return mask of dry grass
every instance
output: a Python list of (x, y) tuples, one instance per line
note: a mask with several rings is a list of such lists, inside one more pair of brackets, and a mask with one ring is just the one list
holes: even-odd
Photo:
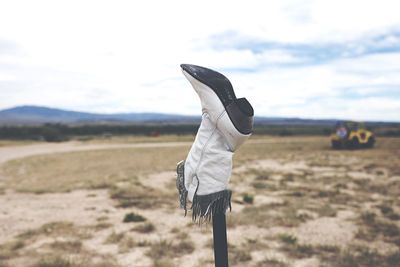
[(319, 256), (323, 255), (327, 258), (329, 256), (337, 255), (340, 251), (340, 247), (333, 245), (317, 245), (313, 246), (308, 244), (302, 244), (298, 243), (298, 241), (296, 237), (290, 234), (280, 234), (278, 237), (282, 244), (281, 249), (288, 255), (292, 258), (307, 258), (311, 257), (315, 255)]
[(65, 253), (67, 252), (70, 253), (76, 254), (81, 252), (82, 250), (82, 242), (79, 240), (76, 240), (72, 241), (56, 241), (48, 245), (53, 250), (59, 251)]
[(25, 246), (25, 243), (23, 241), (19, 240), (14, 240), (1, 245), (0, 246), (0, 263), (2, 260), (6, 260), (14, 257), (18, 255), (18, 251)]
[(326, 262), (329, 262), (331, 267), (378, 267), (395, 267), (399, 266), (400, 260), (400, 252), (393, 252), (386, 255), (381, 254), (375, 250), (372, 250), (366, 247), (358, 246), (354, 246), (339, 252), (332, 253), (327, 256), (326, 254), (322, 254)]
[(110, 189), (110, 197), (118, 201), (118, 206), (123, 208), (136, 207), (143, 209), (158, 207), (165, 203), (166, 203), (166, 198), (163, 193), (159, 192), (152, 188), (146, 188), (140, 184), (137, 183), (133, 185), (128, 184), (123, 186), (112, 186)]
[(10, 178), (5, 181), (6, 188), (11, 188), (23, 192), (33, 192), (37, 193), (54, 192), (65, 192), (76, 189), (89, 189), (108, 188), (113, 186), (120, 182), (129, 182), (133, 183), (137, 180), (137, 176), (167, 170), (173, 170), (177, 162), (185, 157), (188, 151), (189, 147), (166, 147), (162, 148), (150, 148), (118, 149), (54, 154), (28, 157), (23, 159), (14, 160), (6, 163), (3, 167), (4, 176)]
[(76, 226), (72, 223), (68, 222), (51, 222), (53, 223), (48, 223), (36, 229), (28, 230), (18, 235), (19, 240), (29, 241), (33, 242), (33, 241), (43, 237), (56, 237), (61, 236), (65, 237), (72, 238), (86, 239), (91, 237), (89, 229), (81, 227)]
[(287, 158), (290, 154), (303, 153), (314, 151), (329, 150), (329, 145), (325, 137), (295, 137), (291, 138), (279, 137), (253, 137), (238, 150), (235, 156), (234, 167), (242, 165), (246, 162), (260, 159), (271, 158)]
[(0, 147), (13, 146), (29, 145), (32, 144), (40, 143), (39, 141), (25, 140), (0, 140)]
[(193, 242), (188, 239), (184, 239), (186, 240), (181, 240), (180, 239), (178, 243), (174, 243), (170, 241), (165, 240), (161, 240), (157, 242), (151, 244), (147, 254), (151, 259), (154, 259), (154, 264), (159, 264), (158, 260), (159, 261), (190, 254), (194, 251), (195, 247)]
[[(229, 227), (234, 227), (238, 225), (255, 225), (261, 228), (269, 228), (277, 226), (283, 226), (294, 229), (301, 224), (311, 219), (307, 214), (311, 212), (319, 217), (335, 217), (340, 210), (349, 209), (359, 215), (357, 222), (359, 229), (354, 240), (360, 242), (364, 240), (371, 243), (380, 242), (392, 244), (392, 250), (387, 254), (365, 247), (350, 246), (344, 249), (334, 246), (318, 246), (299, 244), (296, 237), (290, 234), (277, 235), (282, 245), (280, 251), (286, 254), (288, 258), (293, 260), (305, 258), (317, 257), (323, 266), (394, 266), (400, 252), (393, 249), (399, 246), (400, 242), (399, 220), (400, 216), (400, 203), (398, 199), (400, 184), (400, 139), (385, 139), (380, 141), (375, 149), (356, 151), (334, 151), (330, 150), (326, 141), (316, 138), (313, 143), (308, 143), (307, 138), (291, 144), (287, 143), (263, 144), (250, 144), (244, 147), (240, 152), (246, 151), (238, 160), (240, 165), (262, 158), (277, 160), (282, 165), (277, 170), (273, 168), (264, 170), (250, 165), (245, 173), (234, 176), (232, 180), (238, 188), (250, 185), (255, 195), (254, 202), (255, 206), (246, 206), (240, 213), (228, 218)], [(261, 205), (257, 205), (257, 195), (265, 194), (274, 195), (284, 199), (284, 203), (278, 204), (273, 203)], [(284, 164), (293, 162), (304, 162), (308, 169), (287, 170)], [(259, 263), (259, 266), (288, 266), (287, 263), (273, 260), (267, 260)], [(368, 212), (363, 211), (366, 203), (372, 207), (372, 211)], [(359, 178), (355, 175), (369, 175), (373, 178)], [(297, 210), (303, 210), (308, 213), (298, 213)]]
[(231, 245), (230, 247), (229, 245), (229, 250), (230, 264), (234, 266), (244, 266), (248, 264), (252, 259), (250, 252), (252, 252), (246, 249), (242, 248), (240, 248)]
[(258, 263), (254, 266), (257, 267), (266, 267), (264, 266), (273, 267), (286, 267), (290, 266), (286, 263), (282, 261), (275, 259), (273, 259), (267, 258)]
[(83, 266), (82, 264), (69, 258), (58, 255), (54, 255), (56, 256), (46, 256), (39, 260), (33, 267), (78, 267)]
[(96, 224), (92, 227), (96, 230), (94, 231), (99, 231), (112, 227), (112, 224), (110, 223), (104, 222), (100, 222)]
[[(232, 243), (229, 250), (231, 266), (267, 266), (286, 267), (299, 260), (316, 259), (320, 266), (334, 267), (367, 266), (397, 266), (400, 261), (400, 179), (400, 139), (389, 138), (379, 139), (376, 148), (368, 150), (336, 151), (330, 149), (328, 139), (323, 137), (254, 137), (235, 154), (233, 175), (231, 179), (234, 200), (232, 213), (228, 213), (228, 227), (234, 231), (246, 229), (238, 239), (245, 242)], [(211, 249), (211, 243), (197, 237), (211, 232), (190, 224), (190, 213), (186, 224), (174, 224), (178, 202), (173, 180), (163, 188), (151, 187), (145, 180), (148, 174), (174, 170), (176, 162), (185, 158), (188, 147), (119, 149), (36, 156), (7, 162), (2, 171), (7, 179), (3, 187), (26, 192), (63, 192), (84, 188), (88, 189), (107, 188), (116, 210), (104, 212), (100, 207), (92, 225), (79, 226), (66, 222), (53, 222), (32, 230), (28, 230), (16, 237), (16, 241), (0, 245), (0, 262), (13, 266), (13, 260), (30, 255), (33, 267), (82, 266), (117, 266), (113, 258), (108, 262), (102, 259), (97, 262), (88, 259), (98, 258), (98, 254), (89, 254), (85, 249), (86, 242), (91, 242), (99, 234), (103, 234), (98, 245), (103, 251), (109, 246), (117, 249), (110, 254), (120, 257), (136, 253), (149, 261), (148, 266), (178, 266), (183, 255), (189, 255), (195, 251)], [(351, 242), (342, 246), (300, 243), (296, 230), (311, 221), (320, 219), (342, 220), (356, 226)], [(88, 141), (102, 143), (151, 142), (192, 140), (193, 136), (179, 137), (170, 136), (160, 138), (121, 138)], [(124, 216), (129, 212), (142, 215), (147, 221), (129, 224), (123, 223)], [(199, 258), (199, 266), (211, 266), (211, 258)], [(269, 257), (270, 253), (284, 255), (285, 262), (279, 258)], [(36, 244), (47, 238), (55, 239), (41, 246)], [(343, 211), (355, 215), (348, 218), (340, 218)], [(264, 253), (266, 257), (255, 257), (252, 252)], [(32, 248), (35, 244), (44, 252), (35, 252)], [(60, 256), (60, 251), (65, 251), (67, 255)], [(335, 235), (327, 229), (326, 235)], [(154, 242), (156, 236), (163, 238)], [(273, 232), (280, 229), (276, 234), (267, 234)], [(98, 192), (93, 191), (93, 198)]]
[(171, 260), (167, 259), (155, 259), (151, 267), (172, 267), (176, 266)]
[[(87, 232), (87, 228), (77, 227), (69, 223), (63, 222), (57, 222), (44, 225), (37, 229), (27, 231), (17, 236), (15, 241), (10, 242), (0, 245), (0, 262), (5, 265), (0, 266), (20, 266), (41, 267), (120, 267), (116, 261), (110, 256), (103, 259), (101, 255), (87, 251), (84, 247), (83, 241), (90, 237)], [(40, 250), (34, 247), (41, 243)], [(17, 258), (18, 265), (13, 264)]]
[(360, 214), (359, 223), (362, 226), (357, 234), (357, 237), (364, 240), (371, 241), (375, 240), (379, 238), (387, 242), (395, 244), (400, 247), (400, 228), (396, 221), (392, 221), (385, 218), (379, 217), (373, 212), (367, 211)]
[(124, 232), (117, 233), (113, 231), (110, 235), (106, 238), (105, 243), (109, 243), (114, 244), (112, 243), (117, 243), (122, 242), (120, 241), (124, 238), (125, 234)]
[(307, 210), (317, 212), (321, 217), (326, 216), (331, 216), (337, 213), (327, 204), (322, 206), (316, 205), (314, 201), (308, 201), (307, 198), (301, 199), (297, 198), (294, 200), (287, 198), (287, 200), (281, 203), (274, 204), (274, 203), (257, 206), (246, 206), (240, 213), (228, 218), (228, 223), (231, 228), (240, 225), (255, 225), (262, 228), (267, 228), (275, 226), (295, 227), (304, 222), (309, 218), (303, 214), (296, 212), (299, 210)]
[[(127, 135), (125, 136), (118, 136), (104, 137), (100, 137), (96, 136), (92, 138), (87, 138), (83, 140), (84, 143), (97, 144), (111, 144), (109, 143), (115, 144), (138, 143), (146, 143), (169, 142), (193, 142), (195, 135), (161, 135), (156, 137), (146, 136), (139, 136)], [(77, 140), (82, 140), (81, 138)]]
[(135, 231), (141, 233), (150, 233), (156, 230), (156, 226), (155, 228), (154, 224), (150, 223), (146, 222), (148, 223), (141, 224), (132, 228), (132, 231)]
[(41, 257), (36, 263), (31, 266), (34, 267), (119, 267), (121, 266), (115, 262), (117, 261), (110, 259), (103, 259), (99, 261), (94, 261), (90, 259), (90, 255), (87, 255), (79, 257), (73, 257), (65, 256), (65, 254), (50, 254)]

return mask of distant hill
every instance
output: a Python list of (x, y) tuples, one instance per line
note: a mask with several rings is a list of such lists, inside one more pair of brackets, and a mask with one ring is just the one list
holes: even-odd
[[(0, 110), (0, 126), (8, 125), (12, 126), (19, 125), (39, 125), (47, 123), (74, 124), (141, 124), (145, 123), (168, 124), (198, 124), (200, 121), (200, 116), (190, 116), (174, 114), (152, 113), (126, 113), (104, 114), (81, 112), (72, 111), (54, 108), (35, 106), (20, 106), (12, 108)], [(261, 117), (255, 116), (255, 125), (309, 125), (332, 126), (337, 121), (333, 119), (327, 120), (319, 120), (294, 118)], [(390, 124), (388, 123), (370, 122), (374, 124)]]
[(66, 110), (54, 108), (35, 106), (20, 106), (0, 111), (0, 125), (35, 125), (47, 123), (75, 124), (96, 123), (193, 123), (201, 121), (199, 116), (188, 116), (172, 114), (150, 113), (127, 113), (103, 114), (80, 112)]

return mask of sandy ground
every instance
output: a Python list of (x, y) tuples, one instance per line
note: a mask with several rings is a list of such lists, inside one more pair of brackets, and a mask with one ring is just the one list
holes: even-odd
[[(85, 190), (82, 190), (69, 193), (63, 193), (41, 194), (42, 195), (10, 192), (0, 196), (0, 244), (8, 241), (17, 235), (29, 229), (36, 229), (46, 223), (55, 222), (69, 221), (82, 226), (95, 224), (98, 217), (102, 214), (115, 213), (117, 209), (113, 205), (106, 190), (96, 190), (96, 192), (92, 192)], [(82, 215), (86, 216), (83, 221)]]
[[(0, 244), (22, 230), (29, 228), (34, 228), (43, 224), (47, 221), (61, 221), (69, 219), (73, 222), (79, 222), (82, 213), (87, 214), (86, 220), (89, 222), (93, 221), (92, 214), (97, 214), (96, 207), (102, 204), (102, 208), (108, 210), (114, 210), (112, 203), (106, 190), (98, 191), (95, 193), (96, 197), (86, 197), (93, 194), (89, 191), (82, 190), (64, 194), (46, 194), (42, 195), (28, 194), (24, 194), (7, 191), (5, 195), (0, 195)], [(187, 146), (191, 143), (185, 142), (145, 143), (125, 144), (82, 144), (78, 142), (68, 142), (57, 144), (39, 144), (23, 146), (16, 146), (0, 147), (0, 165), (10, 160), (31, 156), (45, 154), (95, 150), (122, 148), (142, 148)], [(161, 177), (158, 173), (152, 178)]]
[(146, 143), (108, 144), (83, 144), (79, 142), (64, 142), (66, 143), (52, 144), (53, 143), (36, 144), (25, 146), (14, 146), (0, 147), (0, 164), (10, 160), (36, 155), (43, 154), (59, 153), (68, 152), (78, 151), (101, 150), (108, 149), (127, 148), (143, 148), (166, 147), (172, 147), (187, 146), (192, 144), (189, 142), (174, 142)]
[[(24, 233), (28, 230), (33, 230), (50, 223), (59, 222), (70, 222), (79, 227), (94, 227), (102, 217), (107, 218), (106, 222), (112, 227), (97, 232), (94, 238), (84, 240), (84, 245), (87, 250), (106, 255), (110, 254), (117, 257), (118, 263), (124, 266), (150, 266), (152, 260), (145, 256), (146, 248), (136, 248), (128, 252), (120, 253), (116, 244), (106, 244), (105, 241), (110, 234), (129, 231), (132, 226), (121, 222), (128, 210), (116, 208), (117, 202), (111, 199), (107, 190), (78, 190), (67, 193), (57, 193), (35, 194), (19, 193), (6, 190), (4, 194), (0, 194), (0, 244), (12, 241), (17, 236)], [(128, 144), (82, 144), (78, 142), (70, 142), (57, 144), (39, 144), (23, 146), (0, 147), (0, 165), (10, 160), (29, 156), (54, 153), (122, 148), (146, 148), (187, 146), (192, 143), (185, 142), (142, 143)], [(169, 230), (175, 228), (184, 228), (191, 220), (184, 217), (182, 210), (176, 208), (172, 210), (142, 210), (128, 209), (131, 211), (135, 211), (146, 217), (150, 222), (157, 222), (157, 233), (145, 234), (145, 238), (137, 234), (134, 238), (142, 238), (148, 241), (155, 241), (173, 238)], [(162, 172), (143, 177), (142, 184), (148, 187), (154, 187), (158, 190), (165, 191), (165, 185), (175, 180), (175, 172)], [(195, 232), (197, 243), (204, 244), (210, 240), (202, 232), (210, 232), (210, 228), (198, 228)], [(195, 258), (212, 258), (212, 250), (199, 248)], [(192, 257), (182, 257), (186, 267), (195, 266), (196, 262)], [(40, 247), (55, 241), (50, 238), (31, 245), (31, 248)], [(13, 263), (21, 266), (28, 263), (30, 259), (19, 259)]]
[[(189, 218), (183, 217), (183, 212), (177, 208), (163, 207), (156, 209), (118, 208), (115, 200), (111, 199), (107, 190), (79, 190), (66, 193), (36, 194), (19, 193), (6, 190), (4, 194), (0, 194), (0, 244), (8, 242), (29, 229), (36, 229), (51, 222), (70, 222), (79, 227), (91, 229), (92, 236), (81, 241), (86, 250), (115, 257), (121, 266), (151, 266), (153, 260), (146, 255), (147, 247), (139, 247), (126, 251), (120, 249), (118, 245), (104, 242), (111, 233), (125, 233), (136, 241), (156, 242), (160, 240), (172, 240), (176, 237), (171, 228), (191, 232), (190, 239), (195, 240), (196, 252), (171, 260), (175, 266), (197, 267), (199, 262), (204, 262), (203, 266), (213, 266), (212, 261), (213, 256), (210, 244), (212, 235), (210, 227), (197, 227), (191, 224)], [(283, 233), (289, 233), (295, 236), (300, 244), (345, 246), (352, 241), (358, 229), (354, 221), (357, 215), (350, 210), (342, 210), (334, 217), (322, 217), (311, 219), (290, 230), (284, 227), (262, 228), (254, 226), (238, 226), (228, 230), (229, 243), (236, 247), (246, 246), (250, 240), (268, 240), (268, 252), (263, 248), (251, 250), (251, 257), (253, 262), (261, 261), (267, 258), (287, 262), (287, 258), (278, 249), (279, 243), (271, 239)], [(83, 144), (76, 142), (57, 144), (40, 144), (0, 148), (0, 164), (18, 158), (42, 154), (105, 149), (189, 146), (188, 142), (118, 144)], [(255, 160), (246, 166), (239, 166), (234, 169), (234, 175), (239, 176), (254, 169), (275, 173), (297, 175), (311, 170), (319, 177), (331, 177), (341, 171), (346, 173), (346, 169), (327, 167), (310, 166), (304, 161), (283, 162), (278, 159)], [(131, 231), (132, 225), (121, 222), (128, 210), (137, 212), (156, 224), (157, 231), (150, 233), (137, 233)], [(175, 178), (174, 172), (159, 172), (139, 178), (143, 185), (162, 192), (171, 186)], [(22, 250), (20, 258), (14, 262), (18, 267), (29, 262), (29, 258), (24, 258), (23, 254), (33, 249), (43, 247), (54, 242), (54, 238), (43, 238), (34, 242)], [(273, 195), (255, 194), (255, 206), (284, 204), (284, 198), (278, 193)], [(240, 194), (251, 190), (248, 184), (236, 182), (235, 187), (236, 201), (233, 205), (232, 217), (239, 213), (245, 206), (240, 200)], [(307, 267), (319, 266), (319, 260), (314, 257), (289, 262), (290, 266)], [(361, 172), (348, 172), (355, 179), (372, 179), (368, 174)], [(100, 221), (111, 225), (103, 229), (93, 230)], [(253, 139), (253, 143), (263, 143), (271, 141)], [(271, 175), (271, 180), (283, 178), (278, 175)], [(314, 217), (312, 213), (305, 211), (309, 217)]]

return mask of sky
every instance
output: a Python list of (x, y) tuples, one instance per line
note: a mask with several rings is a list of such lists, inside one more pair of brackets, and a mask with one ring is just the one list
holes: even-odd
[(36, 105), (82, 111), (105, 113), (128, 112), (153, 112), (200, 115), (202, 111), (197, 96), (181, 72), (180, 64), (185, 63), (203, 66), (219, 71), (229, 78), (238, 97), (246, 97), (254, 107), (256, 116), (393, 121), (400, 121), (400, 2), (396, 0), (345, 0), (215, 1), (160, 1), (106, 1), (96, 0), (40, 1), (0, 0), (0, 109), (23, 105)]

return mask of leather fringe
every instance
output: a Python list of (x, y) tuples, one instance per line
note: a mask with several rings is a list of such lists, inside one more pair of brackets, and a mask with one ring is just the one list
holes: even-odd
[(185, 213), (185, 217), (187, 213), (187, 197), (188, 193), (185, 187), (184, 170), (184, 165), (185, 161), (181, 160), (177, 165), (177, 173), (176, 186), (178, 190), (179, 196), (180, 207), (184, 209)]
[(231, 198), (232, 192), (229, 190), (225, 190), (207, 195), (195, 195), (193, 201), (191, 209), (192, 211), (192, 220), (200, 224), (205, 223), (211, 222), (214, 214), (221, 213), (225, 213), (228, 208), (231, 210)]

